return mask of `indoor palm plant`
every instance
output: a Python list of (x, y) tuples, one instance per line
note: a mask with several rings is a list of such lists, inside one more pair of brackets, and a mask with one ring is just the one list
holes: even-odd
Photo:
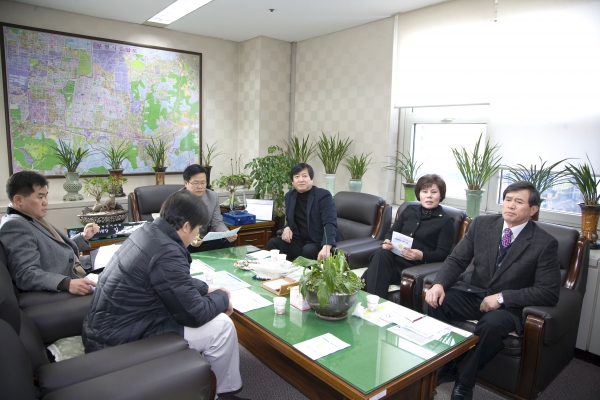
[(59, 139), (58, 144), (50, 144), (50, 146), (54, 152), (54, 157), (58, 159), (58, 164), (67, 169), (66, 180), (62, 187), (68, 192), (63, 196), (63, 200), (72, 201), (83, 200), (83, 196), (79, 192), (83, 186), (79, 181), (79, 175), (77, 171), (79, 165), (89, 154), (89, 149), (76, 148), (63, 140)]
[(317, 148), (317, 144), (313, 143), (309, 144), (310, 134), (301, 140), (295, 135), (289, 142), (284, 140), (283, 141), (287, 147), (287, 153), (294, 165), (301, 163), (307, 163), (313, 156)]
[(498, 173), (501, 165), (501, 161), (502, 157), (496, 154), (499, 148), (498, 144), (491, 145), (489, 139), (486, 140), (482, 151), (480, 151), (483, 133), (479, 137), (472, 152), (468, 152), (463, 146), (462, 149), (452, 148), (456, 164), (461, 174), (467, 185), (466, 193), (467, 195), (467, 215), (472, 218), (479, 215), (481, 200), (484, 191), (483, 189), (485, 185), (491, 177)]
[(404, 201), (414, 201), (416, 198), (414, 189), (416, 185), (415, 183), (418, 176), (418, 172), (422, 165), (422, 163), (419, 165), (413, 155), (406, 155), (399, 151), (398, 151), (396, 157), (389, 157), (393, 160), (383, 169), (395, 171), (396, 173), (404, 178), (405, 182), (402, 183), (404, 188)]
[(361, 192), (362, 186), (362, 178), (371, 163), (370, 153), (366, 154), (362, 153), (360, 156), (355, 155), (348, 157), (344, 160), (347, 162), (343, 165), (349, 170), (351, 177), (349, 184), (349, 190), (353, 192)]
[(353, 306), (359, 290), (364, 287), (364, 282), (349, 267), (345, 255), (342, 251), (335, 249), (333, 254), (321, 261), (307, 259), (300, 256), (292, 264), (305, 268), (299, 282), (300, 291), (317, 315), (326, 319), (340, 319), (346, 317), (348, 310)]
[(327, 189), (334, 195), (335, 175), (338, 167), (342, 160), (347, 156), (349, 147), (353, 141), (348, 138), (342, 141), (339, 137), (339, 132), (334, 136), (328, 138), (323, 131), (322, 134), (317, 143), (317, 154), (324, 166), (325, 170), (325, 176)]
[[(546, 166), (547, 161), (543, 161), (540, 156), (540, 167), (533, 164), (528, 168), (521, 164), (518, 164), (514, 167), (507, 167), (509, 173), (506, 177), (506, 180), (511, 183), (522, 181), (526, 181), (532, 183), (538, 190), (542, 194), (555, 185), (567, 180), (567, 173), (565, 169), (554, 171), (557, 166), (568, 159), (563, 159), (550, 165)], [(539, 215), (539, 211), (532, 217), (532, 220), (538, 220)], [(540, 207), (544, 199), (542, 198), (540, 202)]]
[(565, 167), (570, 176), (569, 182), (576, 186), (582, 194), (583, 202), (579, 204), (582, 215), (582, 235), (586, 236), (591, 243), (590, 248), (596, 249), (600, 247), (597, 243), (598, 238), (597, 231), (598, 221), (600, 214), (600, 178), (596, 181), (596, 174), (588, 156), (587, 158), (589, 163), (580, 164), (576, 166), (570, 163)]
[(208, 185), (207, 189), (212, 189), (210, 178), (212, 167), (211, 163), (213, 159), (224, 153), (220, 151), (217, 151), (216, 142), (211, 145), (206, 144), (206, 151), (203, 151), (200, 147), (200, 163), (206, 170), (206, 176)]

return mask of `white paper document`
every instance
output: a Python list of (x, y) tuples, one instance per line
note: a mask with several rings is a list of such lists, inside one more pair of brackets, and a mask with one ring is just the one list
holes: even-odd
[[(416, 344), (404, 339), (399, 336), (397, 346), (402, 349), (411, 353), (426, 360), (428, 360), (436, 356), (436, 353), (433, 352)], [(393, 330), (390, 327), (389, 331)]]
[(235, 309), (240, 312), (243, 313), (256, 309), (274, 305), (273, 303), (247, 288), (243, 288), (235, 291), (231, 291), (231, 301)]
[(190, 266), (190, 274), (192, 275), (203, 274), (207, 272), (212, 273), (214, 273), (214, 268), (212, 267), (200, 260), (193, 260)]
[[(208, 286), (213, 287), (225, 287), (227, 290), (232, 291), (252, 286), (233, 275), (227, 271), (219, 271), (214, 273), (212, 277), (214, 281)], [(200, 275), (193, 277), (204, 281), (204, 274)]]
[(338, 351), (350, 346), (349, 344), (342, 341), (336, 337), (329, 333), (325, 334), (294, 345), (295, 348), (313, 360), (318, 359)]
[(257, 259), (264, 259), (268, 257), (270, 257), (270, 251), (266, 250), (262, 250), (248, 254), (247, 255), (248, 258)]
[(207, 235), (202, 238), (202, 241), (209, 241), (230, 237), (236, 235), (240, 228), (241, 227), (239, 227), (235, 229), (230, 231), (220, 232), (208, 232)]
[(400, 256), (403, 248), (412, 248), (413, 238), (394, 231), (393, 233), (391, 242), (392, 246), (392, 252)]
[(246, 199), (246, 205), (247, 203), (246, 211), (256, 216), (256, 220), (260, 220), (271, 221), (273, 217), (273, 200), (257, 199)]
[(418, 320), (413, 323), (407, 323), (401, 326), (414, 332), (415, 332), (424, 337), (436, 337), (443, 333), (451, 330), (451, 326), (442, 322), (431, 317), (426, 316)]
[(120, 247), (122, 245), (121, 244), (114, 244), (107, 246), (103, 246), (99, 247), (98, 252), (94, 261), (93, 270), (94, 270), (106, 267), (112, 257)]
[(287, 280), (283, 279), (275, 279), (277, 280), (267, 281), (269, 282), (264, 282), (263, 285), (268, 287), (273, 290), (280, 290), (282, 285), (286, 284), (290, 284), (291, 283)]

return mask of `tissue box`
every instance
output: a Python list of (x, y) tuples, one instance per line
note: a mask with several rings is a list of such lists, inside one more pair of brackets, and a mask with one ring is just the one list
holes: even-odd
[(294, 286), (290, 288), (290, 305), (294, 306), (294, 307), (304, 311), (310, 309), (311, 307), (301, 294), (298, 286)]
[(226, 213), (222, 214), (223, 220), (226, 223), (232, 225), (239, 225), (252, 224), (256, 222), (256, 215), (245, 212), (241, 213), (233, 211)]

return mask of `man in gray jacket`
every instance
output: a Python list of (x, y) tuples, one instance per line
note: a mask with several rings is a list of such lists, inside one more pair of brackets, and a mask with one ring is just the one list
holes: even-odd
[(23, 291), (66, 291), (78, 295), (85, 295), (91, 293), (94, 282), (84, 278), (86, 274), (85, 269), (91, 269), (91, 262), (88, 256), (79, 257), (80, 251), (89, 248), (89, 240), (100, 228), (95, 224), (87, 224), (80, 235), (75, 236), (72, 240), (44, 219), (47, 211), (48, 181), (43, 175), (33, 171), (20, 171), (11, 176), (6, 185), (6, 191), (11, 202), (0, 224), (0, 241), (4, 249), (8, 263), (7, 267), (16, 286)]

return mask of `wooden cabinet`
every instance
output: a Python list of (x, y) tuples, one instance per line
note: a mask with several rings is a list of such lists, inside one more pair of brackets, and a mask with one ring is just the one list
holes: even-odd
[[(234, 246), (252, 245), (265, 250), (268, 242), (271, 237), (271, 232), (274, 225), (274, 221), (260, 221), (255, 224), (239, 225), (240, 229), (237, 240), (235, 241)], [(226, 224), (230, 230), (237, 228), (239, 226)]]

